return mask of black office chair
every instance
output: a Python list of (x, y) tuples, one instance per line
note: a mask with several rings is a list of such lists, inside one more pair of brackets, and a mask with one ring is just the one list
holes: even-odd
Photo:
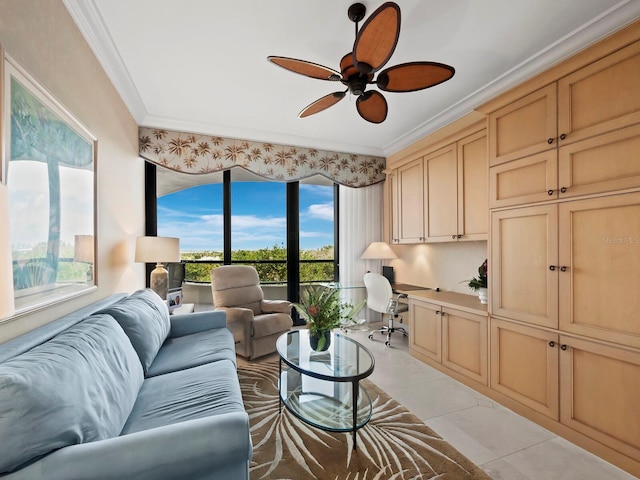
[(364, 282), (367, 293), (367, 307), (382, 314), (384, 321), (384, 316), (388, 315), (388, 324), (370, 332), (369, 338), (372, 339), (375, 332), (379, 332), (388, 335), (384, 345), (390, 346), (391, 342), (391, 335), (395, 332), (401, 333), (405, 336), (409, 336), (406, 328), (394, 326), (394, 320), (398, 319), (402, 324), (403, 320), (400, 313), (408, 311), (408, 305), (398, 302), (398, 298), (406, 298), (407, 294), (401, 294), (394, 296), (393, 290), (389, 281), (382, 275), (375, 273), (368, 273), (364, 275)]

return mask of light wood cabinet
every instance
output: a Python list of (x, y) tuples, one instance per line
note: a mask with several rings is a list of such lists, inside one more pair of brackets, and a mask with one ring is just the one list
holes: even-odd
[(427, 154), (393, 170), (389, 177), (392, 181), (391, 188), (392, 215), (391, 224), (391, 238), (393, 244), (486, 240), (488, 236), (488, 170), (486, 140), (486, 131), (482, 130)]
[(394, 240), (394, 243), (418, 243), (423, 241), (425, 237), (424, 231), (425, 219), (424, 178), (422, 157), (398, 168), (395, 174), (397, 177), (397, 184), (396, 203), (393, 210), (396, 215), (397, 229), (397, 236)]
[(441, 362), (442, 355), (441, 346), (442, 319), (437, 306), (430, 303), (412, 299), (409, 299), (409, 331), (411, 332), (409, 336), (409, 346), (411, 350), (416, 352), (439, 363)]
[(426, 207), (428, 211), (426, 219), (426, 240), (434, 242), (451, 241), (457, 239), (458, 231), (458, 199), (457, 190), (458, 186), (457, 177), (457, 151), (455, 143), (424, 156), (424, 165), (426, 185)]
[(440, 310), (442, 318), (442, 364), (447, 367), (472, 379), (484, 385), (488, 385), (488, 317), (446, 307)]
[(486, 129), (466, 137), (457, 142), (458, 182), (458, 231), (459, 239), (468, 241), (487, 240), (488, 236), (489, 215), (488, 202), (488, 159), (487, 136)]
[(490, 168), (490, 207), (495, 208), (616, 191), (640, 188), (640, 124), (625, 128), (563, 146), (556, 150), (550, 150), (527, 157), (498, 165)]
[(640, 351), (624, 349), (561, 335), (560, 366), (561, 385), (560, 402), (561, 422), (565, 425), (621, 452), (632, 458), (640, 459), (640, 409), (637, 402), (640, 397)]
[(536, 411), (556, 420), (559, 418), (559, 368), (558, 345), (559, 335), (556, 333), (503, 320), (490, 318), (491, 341), (491, 388), (519, 402)]
[(640, 123), (640, 90), (638, 86), (640, 67), (640, 40), (582, 68), (558, 80), (558, 129), (561, 145), (578, 141), (631, 125)]
[(556, 85), (551, 84), (489, 114), (488, 126), (489, 132), (489, 165), (493, 166), (554, 148), (557, 135), (556, 110), (557, 106)]
[(488, 317), (453, 308), (410, 298), (409, 304), (410, 316), (410, 350), (414, 353), (426, 357), (483, 385), (488, 385)]
[(558, 274), (556, 267), (558, 263), (558, 238), (557, 205), (544, 205), (493, 212), (491, 224), (491, 249), (489, 274), (492, 314), (551, 328), (558, 328)]
[(640, 192), (561, 203), (558, 214), (560, 246), (557, 276), (559, 280), (559, 329), (564, 331), (640, 348), (640, 323), (638, 319), (640, 307), (640, 207)]

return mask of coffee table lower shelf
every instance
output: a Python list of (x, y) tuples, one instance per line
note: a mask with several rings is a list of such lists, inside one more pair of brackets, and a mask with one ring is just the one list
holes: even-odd
[(364, 426), (370, 420), (372, 413), (372, 403), (368, 393), (365, 388), (361, 387), (358, 380), (342, 382), (318, 379), (289, 368), (282, 369), (282, 361), (280, 367), (279, 395), (282, 409), (282, 404), (295, 416), (309, 425), (328, 431), (341, 432), (353, 431), (353, 448), (356, 449), (356, 431)]

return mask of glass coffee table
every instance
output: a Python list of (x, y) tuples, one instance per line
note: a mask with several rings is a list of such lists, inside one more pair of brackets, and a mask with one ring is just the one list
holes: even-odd
[(340, 333), (332, 332), (329, 350), (321, 352), (314, 351), (310, 346), (308, 329), (290, 331), (280, 336), (275, 344), (280, 357), (279, 394), (280, 400), (290, 412), (303, 421), (311, 425), (325, 430), (338, 432), (353, 431), (353, 449), (356, 449), (356, 438), (357, 430), (365, 425), (372, 416), (372, 402), (367, 392), (360, 384), (360, 380), (369, 376), (374, 370), (374, 358), (366, 348), (356, 341)]

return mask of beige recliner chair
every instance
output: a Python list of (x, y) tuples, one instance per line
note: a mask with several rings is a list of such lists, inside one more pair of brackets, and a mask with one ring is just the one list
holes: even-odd
[(291, 316), (291, 303), (284, 300), (265, 300), (256, 269), (250, 266), (227, 265), (215, 268), (211, 272), (211, 283), (215, 310), (225, 311), (227, 315), (227, 324), (234, 337), (236, 346), (236, 353), (246, 358), (253, 359), (276, 351), (275, 347), (276, 339), (284, 332), (288, 331), (292, 327), (293, 323)]

